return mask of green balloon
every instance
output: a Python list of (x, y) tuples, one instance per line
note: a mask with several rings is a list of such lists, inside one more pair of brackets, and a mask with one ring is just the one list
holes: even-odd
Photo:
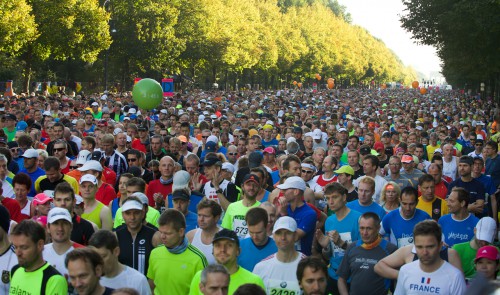
[(150, 110), (155, 108), (162, 102), (163, 98), (163, 90), (160, 84), (156, 80), (148, 78), (144, 78), (146, 79), (142, 79), (135, 84), (132, 93), (133, 97), (133, 101), (136, 103), (138, 107), (146, 110)]

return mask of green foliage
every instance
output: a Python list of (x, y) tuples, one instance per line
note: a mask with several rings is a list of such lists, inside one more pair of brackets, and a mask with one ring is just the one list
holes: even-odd
[(406, 14), (401, 17), (402, 24), (405, 29), (413, 34), (413, 38), (419, 42), (424, 44), (436, 46), (439, 56), (443, 63), (443, 73), (449, 83), (462, 86), (468, 81), (470, 85), (481, 81), (498, 80), (500, 76), (500, 61), (498, 57), (500, 52), (500, 24), (499, 20), (500, 10), (500, 1), (493, 0), (460, 1), (456, 0), (407, 0), (403, 1), (406, 8)]
[(277, 87), (281, 82), (297, 80), (304, 82), (315, 80), (314, 73), (320, 73), (325, 80), (330, 76), (352, 82), (387, 81), (413, 81), (416, 72), (409, 68), (405, 68), (393, 52), (362, 28), (350, 24), (350, 16), (342, 5), (335, 0), (216, 0), (99, 0), (65, 0), (54, 1), (30, 0), (24, 10), (22, 0), (16, 0), (14, 4), (2, 8), (14, 15), (23, 15), (30, 30), (24, 29), (24, 37), (5, 41), (1, 50), (14, 54), (18, 47), (20, 64), (25, 66), (25, 77), (38, 73), (42, 81), (50, 70), (60, 77), (101, 81), (103, 68), (107, 65), (111, 83), (119, 81), (129, 90), (133, 77), (159, 78), (170, 74), (182, 72), (205, 84), (230, 80), (236, 83), (258, 83), (261, 78)]
[(16, 54), (25, 44), (32, 41), (37, 37), (37, 31), (33, 15), (31, 14), (32, 10), (25, 0), (0, 0), (0, 52), (4, 52), (12, 54)]

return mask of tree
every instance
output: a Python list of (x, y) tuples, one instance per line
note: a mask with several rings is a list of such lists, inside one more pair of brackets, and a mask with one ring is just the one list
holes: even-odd
[(50, 57), (57, 60), (78, 59), (87, 62), (93, 62), (97, 59), (99, 52), (109, 47), (111, 42), (109, 34), (108, 23), (109, 16), (102, 7), (99, 7), (97, 2), (93, 0), (62, 0), (56, 1), (34, 0), (30, 0), (29, 3), (31, 5), (38, 34), (36, 38), (24, 44), (20, 51), (20, 58), (24, 63), (24, 90), (28, 90), (34, 62), (47, 60)]
[(456, 0), (404, 0), (403, 2), (406, 7), (406, 14), (401, 17), (403, 28), (412, 33), (414, 39), (423, 44), (435, 46), (443, 63), (443, 73), (448, 81), (456, 86), (466, 84), (477, 84), (482, 81), (492, 81), (498, 90), (500, 79), (500, 60), (498, 56), (500, 49), (500, 24), (497, 19), (500, 14), (500, 1), (494, 0), (460, 1)]
[(25, 44), (34, 40), (37, 36), (37, 31), (35, 22), (31, 7), (27, 4), (25, 0), (0, 0), (0, 52), (4, 52), (8, 54), (16, 54)]

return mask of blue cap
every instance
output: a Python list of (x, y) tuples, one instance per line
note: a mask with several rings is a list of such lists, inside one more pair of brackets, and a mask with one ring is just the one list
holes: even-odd
[(26, 130), (28, 126), (26, 122), (24, 121), (19, 121), (16, 126), (16, 130), (18, 131), (22, 131)]

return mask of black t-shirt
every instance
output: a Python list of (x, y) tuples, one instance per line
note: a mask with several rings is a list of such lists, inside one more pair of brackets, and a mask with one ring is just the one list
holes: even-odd
[(71, 234), (71, 241), (72, 241), (85, 246), (88, 245), (88, 242), (90, 238), (93, 234), (94, 233), (94, 229), (91, 223), (88, 221), (75, 214), (74, 214), (72, 218), (73, 228)]
[(110, 289), (112, 288), (105, 287), (105, 291), (101, 294), (104, 295), (111, 295), (115, 289)]
[(365, 175), (362, 167), (358, 168), (360, 169), (354, 171), (355, 173), (353, 179), (356, 179), (360, 177)]
[(358, 199), (358, 193), (356, 188), (353, 188), (355, 189), (351, 192), (348, 192), (346, 200), (348, 202), (350, 202)]
[(379, 158), (379, 166), (382, 170), (389, 162), (390, 157), (386, 155), (386, 159), (384, 160), (380, 160)]

